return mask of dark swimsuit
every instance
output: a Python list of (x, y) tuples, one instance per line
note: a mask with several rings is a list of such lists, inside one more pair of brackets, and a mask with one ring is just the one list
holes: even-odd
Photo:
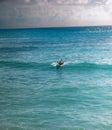
[(60, 65), (64, 64), (64, 62), (58, 62), (59, 66)]

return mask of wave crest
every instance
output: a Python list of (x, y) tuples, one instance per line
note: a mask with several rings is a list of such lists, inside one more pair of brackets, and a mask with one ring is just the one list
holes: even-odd
[[(56, 62), (50, 63), (45, 63), (29, 62), (13, 61), (0, 61), (0, 67), (5, 67), (20, 68), (32, 68), (32, 69), (36, 68), (40, 69), (39, 68), (43, 69), (44, 68), (49, 69), (53, 67), (56, 67)], [(85, 62), (79, 63), (65, 62), (66, 63), (62, 66), (65, 70), (69, 69), (67, 70), (71, 69), (72, 70), (86, 70), (90, 69), (92, 70), (99, 69), (108, 70), (112, 70), (112, 64), (101, 64), (95, 63)]]
[[(69, 69), (73, 69), (71, 70), (76, 69), (74, 70), (78, 69), (76, 70), (80, 69), (81, 70), (86, 70), (91, 69), (91, 70), (95, 69), (93, 70), (98, 69), (104, 69), (105, 70), (110, 69), (108, 70), (112, 69), (112, 64), (108, 64), (100, 63), (102, 64), (96, 63), (85, 62), (75, 63), (70, 62), (72, 63), (68, 62), (67, 62), (64, 64), (64, 68)], [(54, 66), (56, 66), (56, 63), (53, 64), (55, 65), (51, 64)]]

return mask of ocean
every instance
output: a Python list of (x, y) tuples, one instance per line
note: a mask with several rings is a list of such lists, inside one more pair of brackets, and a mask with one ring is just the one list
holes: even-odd
[[(27, 29), (4, 29), (0, 30), (0, 130), (111, 130), (112, 128), (112, 27), (108, 27), (81, 27), (59, 28), (49, 28)], [(58, 68), (54, 65), (62, 58), (66, 64)]]

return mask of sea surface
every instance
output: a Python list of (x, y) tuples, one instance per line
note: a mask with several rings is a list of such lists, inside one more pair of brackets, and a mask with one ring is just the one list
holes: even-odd
[[(57, 28), (24, 29), (10, 29), (0, 30), (0, 130), (112, 130), (112, 27), (91, 27)], [(64, 65), (58, 68), (54, 64), (61, 58), (65, 61)]]

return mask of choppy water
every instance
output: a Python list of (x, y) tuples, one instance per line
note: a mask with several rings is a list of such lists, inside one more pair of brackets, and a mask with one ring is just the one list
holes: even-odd
[[(0, 130), (111, 130), (112, 128), (112, 27), (84, 27), (80, 28), (57, 28), (35, 29), (26, 29), (4, 30), (0, 30)], [(65, 61), (65, 65), (57, 69), (54, 65), (61, 57)]]

